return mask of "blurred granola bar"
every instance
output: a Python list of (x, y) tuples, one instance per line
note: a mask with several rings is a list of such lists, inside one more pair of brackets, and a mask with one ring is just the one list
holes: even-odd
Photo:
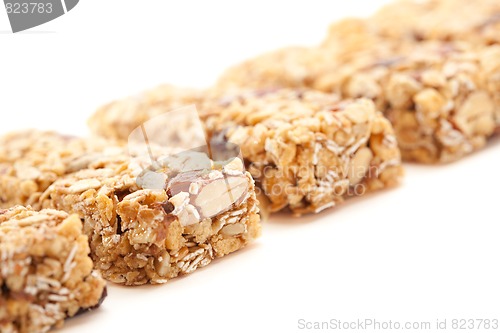
[[(392, 123), (405, 160), (429, 163), (454, 161), (484, 146), (489, 138), (499, 131), (500, 123), (500, 45), (480, 46), (465, 42), (427, 41), (420, 42), (410, 39), (393, 39), (375, 34), (370, 23), (352, 18), (335, 24), (329, 37), (321, 47), (309, 50), (304, 49), (299, 57), (296, 52), (284, 49), (249, 60), (227, 71), (220, 79), (218, 85), (222, 89), (229, 86), (270, 88), (274, 87), (301, 87), (305, 85), (317, 90), (337, 94), (342, 98), (369, 98), (375, 101), (377, 106)], [(308, 78), (298, 84), (288, 79), (298, 66), (301, 70), (302, 76)], [(315, 55), (322, 52), (326, 55), (322, 57)], [(343, 34), (344, 29), (349, 33)]]
[(370, 62), (365, 60), (361, 63), (354, 60), (345, 64), (337, 69), (329, 68), (317, 75), (314, 88), (324, 91), (335, 92), (346, 98), (368, 97), (374, 100), (379, 107), (393, 124), (401, 151), (405, 160), (429, 163), (454, 161), (484, 146), (489, 138), (493, 136), (500, 127), (500, 97), (498, 93), (500, 86), (500, 45), (477, 48), (465, 43), (452, 43), (436, 41), (429, 41), (416, 44), (408, 51), (389, 56), (374, 56)]
[[(109, 103), (99, 108), (89, 120), (89, 126), (93, 133), (107, 138), (121, 140), (127, 140), (132, 131), (140, 126), (150, 119), (181, 107), (193, 104), (197, 104), (202, 100), (203, 92), (195, 89), (183, 88), (165, 84), (143, 92), (137, 95)], [(171, 129), (176, 128), (173, 135), (177, 135), (184, 129), (188, 130), (189, 124), (186, 117), (177, 122), (173, 119), (169, 119), (170, 123)], [(166, 135), (170, 131), (163, 131)]]
[(0, 208), (8, 208), (18, 204), (36, 206), (40, 196), (55, 180), (64, 175), (86, 167), (92, 158), (103, 154), (110, 144), (108, 141), (97, 139), (82, 140), (76, 137), (35, 130), (26, 130), (8, 134), (0, 137)]
[(374, 32), (381, 36), (399, 39), (406, 38), (418, 40), (466, 41), (478, 45), (488, 45), (500, 43), (500, 2), (496, 0), (481, 0), (477, 1), (459, 0), (404, 0), (394, 2), (383, 7), (372, 17), (368, 19), (373, 28)]
[(349, 197), (362, 195), (366, 192), (395, 185), (400, 181), (402, 174), (400, 154), (391, 124), (375, 107), (372, 101), (365, 99), (340, 101), (333, 95), (311, 90), (270, 89), (259, 91), (250, 91), (204, 102), (204, 110), (211, 112), (205, 116), (206, 125), (212, 136), (223, 136), (225, 140), (240, 146), (249, 171), (270, 201), (272, 212), (287, 208), (296, 214), (319, 211), (334, 206)]

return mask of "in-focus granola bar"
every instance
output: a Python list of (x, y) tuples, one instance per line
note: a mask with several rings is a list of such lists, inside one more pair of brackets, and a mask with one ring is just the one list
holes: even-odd
[(113, 282), (131, 285), (138, 285), (146, 283), (163, 283), (179, 275), (187, 274), (210, 263), (214, 258), (223, 256), (239, 249), (260, 235), (260, 220), (253, 180), (243, 167), (243, 163), (237, 158), (221, 163), (210, 161), (204, 153), (193, 152), (186, 155), (159, 156), (155, 162), (150, 162), (124, 154), (96, 158), (87, 168), (60, 178), (47, 189), (40, 199), (40, 205), (79, 214), (84, 222), (84, 231), (89, 237), (92, 257), (105, 278)]
[(105, 283), (98, 272), (93, 270), (93, 265), (89, 255), (88, 239), (82, 232), (82, 224), (78, 216), (55, 210), (44, 210), (37, 212), (18, 205), (8, 210), (0, 210), (0, 332), (5, 333), (20, 333), (47, 332), (50, 328), (61, 326), (66, 318), (72, 317), (82, 312), (98, 307), (106, 295)]

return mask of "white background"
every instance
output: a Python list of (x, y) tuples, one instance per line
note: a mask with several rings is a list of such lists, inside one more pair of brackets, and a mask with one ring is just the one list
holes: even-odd
[[(264, 236), (249, 248), (217, 261), (189, 276), (174, 280), (165, 285), (134, 288), (110, 286), (109, 296), (99, 311), (68, 321), (63, 331), (72, 333), (132, 331), (145, 332), (289, 332), (298, 331), (298, 320), (315, 321), (373, 319), (381, 321), (430, 321), (434, 329), (436, 319), (448, 319), (448, 329), (453, 318), (500, 319), (500, 287), (499, 254), (500, 216), (498, 188), (500, 183), (500, 141), (496, 140), (485, 149), (459, 162), (444, 166), (407, 166), (407, 178), (399, 188), (352, 200), (341, 207), (316, 215), (298, 219), (285, 215), (274, 216), (264, 227)], [(84, 0), (65, 16), (23, 33), (11, 34), (5, 11), (0, 10), (0, 132), (29, 127), (48, 128), (79, 135), (87, 134), (85, 121), (95, 108), (110, 100), (166, 82), (203, 87), (210, 84), (225, 67), (253, 55), (282, 46), (297, 44), (313, 45), (321, 41), (331, 20), (350, 15), (367, 15), (376, 9), (383, 1), (232, 1), (110, 1)]]

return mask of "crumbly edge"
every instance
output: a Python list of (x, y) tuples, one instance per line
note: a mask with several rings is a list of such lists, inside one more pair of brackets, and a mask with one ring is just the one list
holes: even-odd
[(370, 100), (347, 101), (339, 102), (333, 95), (307, 90), (282, 90), (244, 94), (222, 99), (218, 104), (211, 105), (210, 110), (216, 110), (215, 115), (207, 118), (207, 125), (214, 136), (222, 132), (227, 140), (240, 146), (249, 171), (270, 202), (271, 211), (288, 209), (298, 215), (311, 212), (317, 212), (341, 202), (348, 197), (362, 195), (366, 192), (395, 185), (400, 181), (402, 174), (400, 154), (391, 125), (375, 108)]
[(248, 173), (237, 171), (238, 175), (247, 179), (248, 188), (244, 199), (213, 217), (204, 219), (199, 223), (184, 225), (181, 216), (190, 213), (189, 207), (182, 207), (171, 213), (167, 207), (177, 206), (178, 202), (163, 189), (158, 190), (142, 189), (138, 187), (136, 180), (138, 173), (137, 166), (131, 163), (129, 156), (101, 162), (96, 161), (87, 169), (62, 178), (53, 184), (41, 198), (41, 206), (52, 207), (79, 214), (84, 221), (84, 231), (89, 237), (92, 257), (96, 266), (109, 281), (129, 285), (139, 285), (147, 283), (164, 283), (177, 276), (190, 273), (199, 268), (208, 265), (214, 258), (223, 256), (241, 248), (260, 235), (260, 220), (253, 180)]
[(82, 311), (98, 306), (105, 296), (105, 283), (98, 272), (93, 270), (93, 265), (89, 255), (88, 239), (82, 232), (82, 223), (76, 215), (69, 215), (61, 211), (47, 210), (36, 212), (21, 206), (17, 206), (7, 210), (0, 210), (0, 287), (0, 331), (12, 333), (45, 332), (55, 326), (61, 326), (65, 318), (73, 316)]

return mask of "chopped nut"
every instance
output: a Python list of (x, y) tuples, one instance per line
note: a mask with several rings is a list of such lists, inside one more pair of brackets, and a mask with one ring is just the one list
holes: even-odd
[(370, 163), (373, 156), (372, 152), (369, 148), (365, 147), (360, 149), (359, 149), (349, 164), (348, 177), (350, 185), (355, 185), (359, 183), (365, 176), (369, 168)]
[(408, 107), (411, 103), (413, 95), (419, 91), (422, 87), (420, 83), (414, 79), (409, 76), (400, 74), (394, 74), (391, 78), (387, 86), (387, 97), (389, 101), (393, 107), (402, 108)]
[(229, 209), (235, 204), (239, 204), (244, 197), (248, 190), (248, 181), (245, 175), (240, 172), (239, 175), (225, 175), (215, 170), (208, 173), (205, 171), (193, 171), (182, 173), (173, 178), (168, 182), (167, 189), (170, 195), (174, 196), (169, 200), (176, 207), (183, 207), (189, 202), (199, 209), (199, 218), (203, 219), (212, 217)]
[(223, 168), (224, 172), (227, 174), (236, 173), (236, 174), (240, 173), (244, 171), (244, 166), (242, 160), (239, 158), (233, 158), (230, 162), (224, 165)]
[(88, 153), (77, 157), (68, 163), (67, 170), (69, 172), (75, 172), (86, 168), (92, 163), (96, 161), (104, 156), (102, 153)]
[(228, 210), (236, 204), (240, 203), (248, 192), (248, 179), (243, 175), (239, 176), (228, 176), (225, 178), (216, 179), (208, 183), (201, 188), (199, 193), (194, 200), (195, 205), (199, 208), (201, 217), (202, 219), (209, 218)]
[(355, 123), (360, 123), (367, 122), (373, 114), (370, 112), (368, 112), (369, 108), (359, 108), (358, 106), (354, 105), (349, 105), (344, 111), (345, 114), (347, 118), (348, 118)]
[(168, 192), (172, 197), (182, 192), (186, 192), (188, 196), (192, 192), (198, 192), (203, 185), (201, 183), (208, 181), (208, 170), (197, 170), (195, 171), (189, 171), (180, 173), (174, 177), (169, 180), (166, 187)]
[(194, 151), (185, 151), (178, 154), (172, 155), (160, 160), (160, 164), (167, 166), (170, 171), (179, 172), (186, 172), (198, 170), (210, 169), (212, 164), (212, 163), (207, 154), (205, 153)]
[[(494, 129), (494, 116), (495, 106), (489, 95), (485, 92), (475, 92), (468, 97), (456, 113), (455, 117), (457, 125), (466, 133), (470, 136), (476, 132), (475, 124), (477, 119), (481, 119), (483, 115), (491, 119), (491, 126), (486, 127), (488, 132), (491, 134)], [(483, 128), (479, 128), (480, 131)]]
[(221, 234), (223, 234), (225, 236), (233, 236), (244, 233), (245, 231), (245, 225), (241, 223), (233, 223), (235, 224), (231, 224), (224, 226), (221, 230)]
[(96, 189), (100, 187), (101, 186), (101, 182), (99, 180), (95, 179), (84, 179), (75, 183), (68, 188), (69, 193), (81, 193), (90, 189)]
[(146, 170), (138, 176), (136, 181), (138, 186), (144, 189), (164, 189), (166, 185), (166, 182), (168, 178), (167, 174), (163, 172), (157, 172), (150, 170)]
[(199, 187), (198, 183), (194, 182), (189, 185), (189, 193), (195, 195), (197, 195), (199, 192), (200, 187)]
[(156, 258), (155, 257), (155, 262), (154, 264), (157, 274), (163, 277), (167, 276), (170, 270), (170, 256), (168, 252), (164, 251), (163, 253)]
[(432, 118), (437, 118), (443, 110), (446, 103), (446, 101), (441, 94), (440, 94), (434, 89), (429, 88), (421, 91), (414, 96), (414, 100), (416, 104), (417, 111), (422, 112), (426, 116)]
[(187, 226), (195, 224), (200, 222), (200, 215), (196, 208), (192, 205), (188, 204), (179, 213), (175, 214), (174, 213), (172, 214), (177, 215), (182, 226)]
[(188, 205), (189, 201), (189, 193), (185, 192), (179, 192), (170, 198), (169, 201), (174, 207), (174, 209), (172, 212), (173, 216), (178, 214)]

